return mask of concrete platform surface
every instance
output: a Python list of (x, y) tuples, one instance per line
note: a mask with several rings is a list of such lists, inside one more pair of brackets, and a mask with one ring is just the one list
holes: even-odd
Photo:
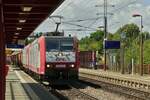
[(80, 73), (84, 72), (82, 73), (87, 73), (96, 75), (112, 77), (117, 78), (124, 79), (133, 80), (149, 83), (150, 85), (150, 75), (145, 75), (141, 76), (136, 74), (135, 75), (129, 74), (122, 74), (118, 72), (114, 72), (106, 70), (107, 71), (105, 71), (101, 69), (95, 69), (97, 70), (92, 69), (80, 68), (79, 71)]
[(21, 84), (20, 80), (12, 69), (10, 67), (10, 69), (6, 78), (6, 91), (5, 96), (6, 100), (31, 100), (31, 98), (30, 98)]
[(49, 92), (48, 89), (47, 89), (43, 87), (36, 81), (31, 77), (23, 71), (21, 70), (17, 67), (13, 66), (9, 66), (9, 70), (8, 74), (6, 78), (6, 95), (5, 93), (6, 100), (58, 100), (57, 97), (56, 97)]

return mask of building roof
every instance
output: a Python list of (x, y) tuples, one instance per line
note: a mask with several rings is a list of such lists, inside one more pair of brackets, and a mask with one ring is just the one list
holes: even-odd
[(17, 43), (18, 40), (20, 40), (24, 39), (29, 36), (40, 23), (51, 14), (55, 11), (54, 10), (65, 0), (3, 0), (3, 6), (4, 22), (4, 26), (6, 37), (6, 43)]

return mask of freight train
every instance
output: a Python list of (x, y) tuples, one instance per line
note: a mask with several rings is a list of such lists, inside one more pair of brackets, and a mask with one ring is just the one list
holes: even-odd
[(96, 64), (96, 51), (80, 51), (79, 53), (80, 65), (81, 67), (86, 68), (94, 68), (94, 67)]
[(51, 84), (61, 84), (66, 83), (72, 80), (77, 80), (78, 78), (79, 61), (78, 50), (78, 43), (77, 38), (73, 37), (55, 36), (41, 36), (41, 37), (35, 40), (31, 43), (26, 46), (22, 51), (14, 55), (12, 55), (12, 59), (14, 60), (16, 64), (20, 64), (18, 65), (23, 67), (20, 68), (22, 68), (33, 76), (37, 78), (42, 82), (42, 81), (46, 81), (50, 83)]
[(80, 63), (80, 67), (84, 68), (97, 69), (104, 69), (104, 64), (102, 59), (104, 58), (99, 58), (98, 56), (98, 52), (94, 51), (80, 51), (79, 54)]

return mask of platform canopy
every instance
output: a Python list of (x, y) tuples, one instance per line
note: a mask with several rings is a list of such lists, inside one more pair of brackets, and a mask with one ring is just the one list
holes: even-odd
[(4, 22), (4, 26), (6, 37), (6, 43), (8, 44), (13, 43), (17, 43), (18, 40), (24, 39), (29, 36), (40, 23), (46, 18), (54, 12), (54, 10), (65, 0), (3, 0), (3, 6)]

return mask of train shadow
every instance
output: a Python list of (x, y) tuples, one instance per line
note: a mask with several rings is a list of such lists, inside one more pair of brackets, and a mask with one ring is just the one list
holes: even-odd
[(53, 89), (62, 90), (66, 90), (71, 89), (68, 85), (51, 85), (50, 87)]
[(99, 86), (90, 82), (88, 82), (81, 80), (77, 80), (79, 81), (76, 81), (70, 84), (75, 88), (78, 89), (84, 89), (88, 87), (98, 88), (97, 89), (101, 88), (101, 86)]
[[(52, 88), (54, 89), (49, 89), (49, 88), (42, 85), (38, 83), (21, 83), (21, 84), (23, 87), (26, 93), (29, 97), (31, 100), (59, 100), (57, 99), (64, 100), (69, 100), (69, 99), (58, 92), (54, 90), (56, 89)], [(59, 88), (58, 86), (57, 88)]]
[(76, 88), (77, 89), (84, 89), (88, 87), (92, 87), (96, 89), (100, 89), (102, 87), (100, 85), (94, 84), (94, 83), (82, 80), (78, 79), (80, 80), (71, 81), (67, 84), (63, 85), (52, 85), (50, 86), (52, 90), (53, 89), (56, 90), (54, 89), (61, 90), (67, 90), (72, 89), (72, 87)]
[(102, 88), (100, 84), (96, 83), (91, 80), (87, 80), (87, 78), (81, 77), (79, 78), (79, 82), (87, 85), (88, 86), (92, 87), (96, 89), (101, 89)]

